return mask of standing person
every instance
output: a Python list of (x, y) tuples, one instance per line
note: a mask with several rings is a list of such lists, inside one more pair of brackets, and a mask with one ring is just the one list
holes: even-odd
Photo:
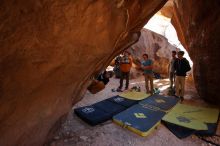
[(170, 85), (170, 89), (174, 89), (173, 86), (173, 85), (175, 82), (175, 74), (174, 63), (177, 58), (176, 55), (176, 51), (172, 51), (172, 58), (169, 64), (168, 69), (169, 75)]
[(177, 55), (178, 55), (178, 57), (174, 63), (174, 68), (176, 72), (176, 82), (175, 80), (176, 95), (178, 98), (179, 96), (182, 101), (184, 98), (184, 91), (186, 73), (187, 72), (191, 70), (191, 68), (189, 64), (189, 61), (185, 58), (183, 57), (184, 53), (183, 51), (179, 51)]
[(120, 78), (120, 64), (121, 56), (120, 55), (116, 57), (115, 60), (115, 64), (113, 70), (115, 74), (116, 79), (117, 78)]
[[(153, 66), (153, 62), (152, 60), (148, 58), (148, 54), (143, 54), (143, 57), (144, 61), (142, 63), (142, 69), (144, 70), (144, 74), (145, 80), (146, 91), (149, 95), (149, 92), (152, 96), (153, 92), (153, 70), (152, 72)], [(149, 82), (150, 84), (150, 89), (149, 86)]]
[(120, 73), (121, 71), (120, 80), (120, 85), (117, 90), (119, 92), (123, 91), (121, 90), (123, 86), (123, 81), (124, 77), (126, 79), (126, 83), (125, 90), (127, 90), (129, 85), (129, 80), (130, 70), (132, 65), (132, 61), (130, 57), (129, 56), (129, 52), (125, 51), (124, 50), (123, 55), (120, 60)]

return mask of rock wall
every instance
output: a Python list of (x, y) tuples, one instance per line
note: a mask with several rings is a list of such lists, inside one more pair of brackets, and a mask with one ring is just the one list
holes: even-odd
[(194, 64), (194, 78), (196, 87), (198, 91), (199, 95), (207, 101), (220, 105), (220, 88), (219, 84), (220, 78), (219, 73), (220, 75), (220, 68), (218, 67), (220, 64), (220, 56), (219, 58), (220, 50), (220, 41), (219, 43), (220, 37), (220, 0), (202, 0), (204, 1), (198, 0), (174, 0), (174, 16), (173, 14), (172, 22), (176, 29), (179, 39), (188, 51), (192, 60)]
[(143, 28), (141, 31), (141, 37), (140, 37), (138, 42), (131, 46), (128, 51), (130, 52), (134, 59), (135, 60), (139, 60), (134, 62), (139, 62), (143, 60), (142, 56), (145, 52), (146, 53), (150, 56), (148, 57), (153, 60), (154, 64), (154, 68), (153, 70), (158, 73), (167, 75), (168, 73), (168, 67), (169, 61), (171, 58), (171, 52), (176, 49), (175, 47), (171, 45), (165, 37), (150, 30)]
[(43, 145), (44, 141), (49, 138), (50, 134), (56, 126), (60, 118), (71, 109), (72, 105), (81, 99), (90, 80), (89, 79), (96, 74), (103, 68), (108, 65), (111, 60), (124, 49), (138, 40), (138, 33), (151, 16), (165, 4), (166, 0), (153, 0), (149, 1), (137, 0), (123, 1), (125, 0), (113, 0), (109, 1), (103, 0), (43, 0), (39, 1), (33, 0), (13, 0), (15, 1), (2, 0), (0, 4), (0, 45), (1, 43), (0, 57), (0, 146), (10, 146), (19, 145), (36, 146)]

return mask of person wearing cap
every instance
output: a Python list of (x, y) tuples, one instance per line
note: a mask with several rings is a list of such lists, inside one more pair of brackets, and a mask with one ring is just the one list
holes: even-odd
[(175, 89), (176, 87), (175, 95), (181, 99), (182, 101), (184, 98), (185, 82), (186, 72), (190, 71), (191, 69), (190, 64), (189, 66), (189, 62), (186, 58), (182, 57), (184, 56), (184, 51), (179, 51), (177, 55), (178, 55), (178, 57), (175, 61), (174, 63), (174, 67), (176, 74)]

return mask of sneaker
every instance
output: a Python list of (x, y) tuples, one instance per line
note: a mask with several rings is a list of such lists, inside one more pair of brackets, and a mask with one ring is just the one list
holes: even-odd
[(182, 101), (183, 103), (184, 97), (180, 96), (181, 103)]
[(122, 88), (117, 88), (117, 90), (115, 91), (120, 92), (124, 92), (120, 89)]
[(176, 98), (180, 98), (180, 97), (174, 94), (173, 96)]

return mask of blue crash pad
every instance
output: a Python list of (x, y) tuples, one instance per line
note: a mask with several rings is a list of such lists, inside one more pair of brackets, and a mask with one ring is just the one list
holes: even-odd
[(119, 96), (115, 96), (110, 98), (109, 98), (89, 106), (82, 107), (74, 109), (74, 113), (84, 121), (89, 124), (93, 126), (104, 122), (111, 119), (113, 115), (115, 115), (123, 111), (133, 105), (139, 102), (135, 100), (130, 100)]
[(149, 105), (159, 108), (160, 110), (167, 111), (171, 109), (173, 107), (179, 102), (179, 98), (177, 98), (173, 96), (166, 96), (155, 94), (139, 102), (139, 104), (143, 105), (147, 105), (145, 104)]
[(113, 121), (117, 124), (130, 130), (142, 136), (147, 136), (160, 122), (163, 117), (166, 113), (167, 112), (162, 111), (157, 108), (147, 107), (149, 106), (137, 104), (120, 113), (114, 116), (113, 117)]

